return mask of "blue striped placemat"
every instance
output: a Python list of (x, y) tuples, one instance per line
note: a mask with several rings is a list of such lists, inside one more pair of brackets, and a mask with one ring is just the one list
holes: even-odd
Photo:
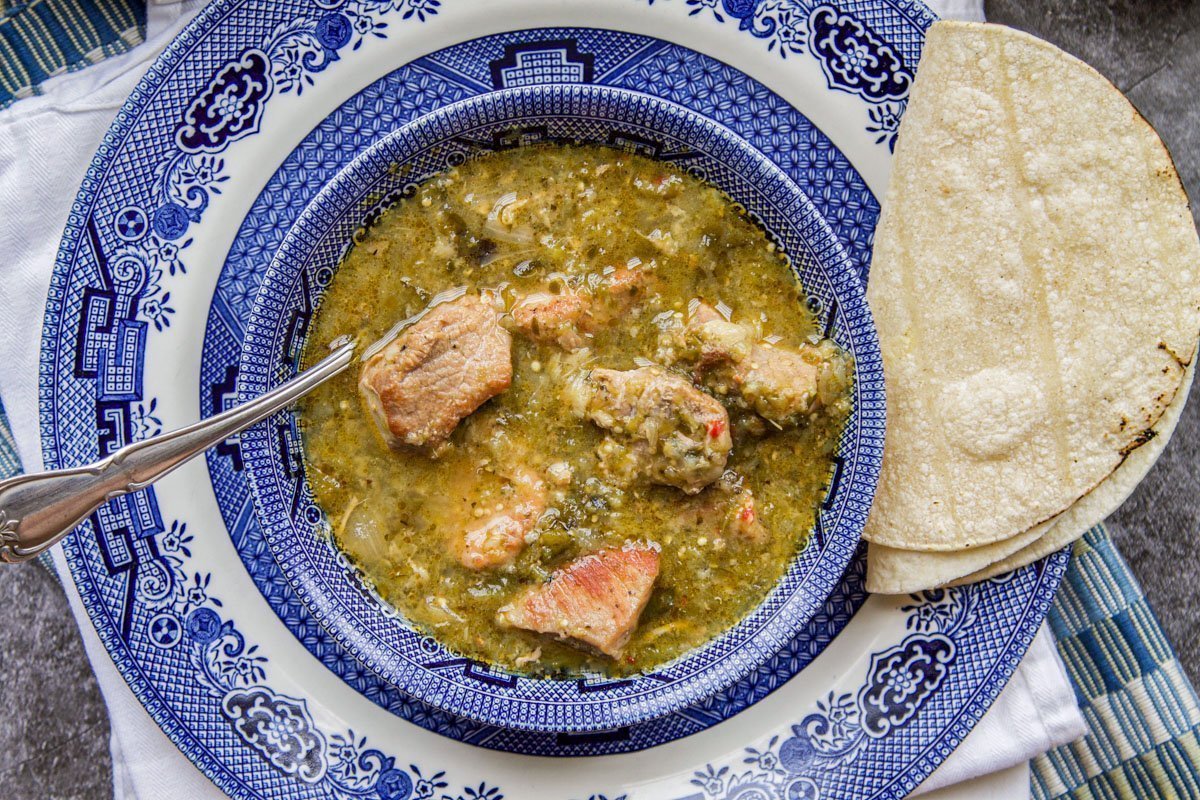
[(22, 472), (21, 463), (17, 453), (15, 444), (2, 403), (0, 404), (0, 478), (7, 478)]
[(116, 54), (124, 52), (144, 39), (146, 16), (146, 3), (127, 0), (31, 0), (27, 2), (0, 0), (0, 109), (21, 98), (38, 94), (40, 85), (49, 78), (62, 73), (83, 68)]
[(1074, 545), (1073, 558), (1048, 616), (1090, 732), (1083, 738), (1033, 760), (1032, 785), (1035, 800), (1063, 797), (1104, 800), (1153, 800), (1157, 798), (1200, 798), (1200, 702), (1139, 585), (1103, 525), (1097, 525)]

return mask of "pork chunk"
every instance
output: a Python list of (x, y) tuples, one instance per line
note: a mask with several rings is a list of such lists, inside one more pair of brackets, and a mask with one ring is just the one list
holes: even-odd
[(639, 269), (620, 268), (607, 275), (591, 290), (579, 289), (555, 293), (543, 290), (531, 293), (518, 300), (511, 311), (514, 328), (531, 341), (552, 344), (572, 352), (587, 345), (589, 336), (626, 314), (646, 291), (649, 278)]
[(650, 598), (659, 569), (659, 549), (653, 544), (636, 544), (613, 550), (602, 550), (582, 557), (553, 574), (548, 582), (528, 589), (512, 602), (499, 609), (496, 616), (499, 624), (556, 636), (560, 639), (581, 643), (612, 658), (619, 656), (636, 628), (640, 615)]
[(614, 318), (629, 310), (649, 290), (651, 281), (646, 272), (640, 269), (622, 267), (614, 270), (606, 276), (604, 281), (602, 302), (606, 313)]
[(525, 297), (514, 305), (511, 314), (515, 325), (527, 338), (540, 343), (551, 343), (568, 350), (577, 350), (585, 344), (585, 334), (589, 327), (588, 318), (592, 300), (584, 295), (575, 293), (552, 294), (548, 292), (536, 292)]
[(575, 412), (614, 434), (601, 446), (600, 455), (608, 472), (620, 477), (646, 476), (652, 482), (676, 487), (688, 494), (695, 494), (721, 477), (732, 446), (728, 415), (722, 404), (680, 376), (655, 367), (645, 367), (627, 371), (594, 369), (582, 384), (572, 387), (571, 399)]
[(510, 335), (499, 325), (497, 312), (477, 296), (467, 296), (436, 306), (365, 363), (359, 381), (359, 390), (389, 445), (435, 448), (446, 441), (460, 421), (488, 400), (510, 387), (512, 373)]
[(493, 569), (510, 565), (525, 547), (527, 534), (533, 531), (546, 508), (547, 490), (544, 482), (534, 470), (519, 466), (507, 483), (508, 501), (503, 509), (488, 518), (464, 531), (457, 548), (457, 558), (462, 565), (472, 570)]
[(751, 326), (730, 322), (711, 306), (701, 303), (695, 307), (683, 336), (683, 345), (675, 354), (679, 360), (689, 360), (695, 365), (698, 377), (711, 389), (719, 394), (732, 394), (740, 398), (751, 411), (780, 427), (794, 423), (842, 395), (849, 382), (850, 367), (847, 355), (831, 340), (825, 339), (816, 344), (804, 344), (795, 349), (761, 340)]
[(676, 505), (676, 513), (670, 523), (672, 529), (685, 536), (700, 538), (721, 551), (729, 543), (741, 543), (757, 546), (767, 543), (771, 536), (759, 513), (757, 498), (744, 476), (733, 470), (726, 470), (721, 479), (696, 497), (684, 499)]
[(769, 538), (769, 534), (759, 517), (753, 492), (748, 488), (743, 488), (738, 493), (727, 511), (723, 531), (728, 536), (756, 544), (762, 544)]

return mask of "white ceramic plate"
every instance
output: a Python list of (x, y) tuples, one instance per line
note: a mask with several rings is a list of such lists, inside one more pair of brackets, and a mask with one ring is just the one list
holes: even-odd
[[(822, 4), (792, 0), (526, 0), (502, 3), (454, 0), (217, 0), (168, 48), (122, 110), (92, 165), (71, 216), (52, 284), (42, 350), (42, 431), (47, 467), (87, 462), (135, 438), (182, 425), (228, 404), (235, 397), (241, 336), (261, 276), (290, 223), (327, 180), (379, 136), (447, 102), (523, 82), (586, 82), (657, 94), (725, 125), (777, 163), (804, 189), (864, 274), (897, 123), (931, 14), (917, 3), (892, 0)], [(864, 599), (860, 558), (808, 628), (756, 675), (704, 703), (632, 728), (578, 737), (516, 733), (447, 717), (385, 685), (320, 628), (279, 571), (253, 516), (236, 441), (140, 493), (98, 511), (64, 549), (84, 602), (115, 662), (152, 717), (195, 764), (233, 797), (518, 798), (689, 798), (746, 800), (901, 797), (945, 758), (998, 694), (1034, 635), (1065, 567), (1066, 553), (989, 583), (909, 599)]]

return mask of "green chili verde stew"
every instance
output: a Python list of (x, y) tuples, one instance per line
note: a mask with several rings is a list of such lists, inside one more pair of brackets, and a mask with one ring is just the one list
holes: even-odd
[(833, 342), (822, 339), (786, 258), (726, 195), (668, 164), (592, 146), (545, 146), (487, 154), (428, 180), (357, 237), (322, 302), (305, 360), (316, 361), (334, 338), (351, 332), (366, 350), (362, 366), (319, 388), (300, 409), (309, 478), (339, 545), (407, 619), (463, 655), (532, 675), (566, 675), (586, 670), (618, 675), (648, 670), (693, 649), (735, 624), (762, 601), (806, 539), (831, 474), (831, 455), (849, 411), (853, 364)]

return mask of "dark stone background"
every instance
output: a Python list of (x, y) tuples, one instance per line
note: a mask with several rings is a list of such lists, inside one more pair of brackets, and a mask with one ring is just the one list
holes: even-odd
[[(36, 566), (0, 568), (0, 609), (5, 609), (0, 635), (0, 794), (8, 800), (87, 800), (112, 796), (107, 716), (65, 600), (53, 577)], [(1074, 0), (1003, 0), (987, 3), (988, 18), (1033, 32), (1091, 63), (1125, 92), (1160, 133), (1172, 152), (1191, 197), (1200, 196), (1200, 1), (1136, 2)], [(1196, 540), (1200, 519), (1200, 401), (1193, 397), (1174, 438), (1148, 479), (1109, 522), (1124, 554), (1134, 567), (1191, 677), (1200, 676), (1200, 545)]]

